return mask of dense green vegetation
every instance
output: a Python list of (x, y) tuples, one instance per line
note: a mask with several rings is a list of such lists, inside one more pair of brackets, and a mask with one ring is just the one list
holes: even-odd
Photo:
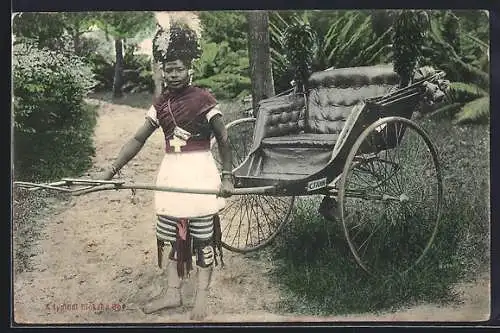
[[(153, 90), (152, 72), (148, 56), (137, 52), (137, 46), (145, 38), (150, 38), (154, 27), (151, 15), (146, 13), (111, 14), (104, 13), (25, 13), (14, 19), (14, 33), (19, 41), (25, 38), (35, 39), (41, 47), (56, 49), (63, 45), (72, 44), (77, 55), (90, 65), (98, 83), (94, 89), (98, 91), (110, 91), (115, 80), (121, 81), (120, 92), (129, 93)], [(308, 10), (304, 11), (274, 11), (270, 13), (270, 28), (271, 50), (276, 93), (289, 89), (294, 75), (292, 66), (285, 55), (293, 50), (286, 46), (284, 38), (287, 28), (294, 23), (308, 23), (315, 35), (312, 62), (312, 71), (335, 67), (349, 67), (391, 62), (395, 58), (393, 53), (409, 34), (403, 34), (400, 40), (395, 32), (401, 12), (396, 10), (380, 11), (320, 11)], [(460, 89), (458, 95), (463, 96), (462, 88), (468, 89), (481, 88), (481, 95), (473, 99), (456, 99), (456, 93), (442, 113), (458, 122), (463, 122), (487, 119), (489, 114), (487, 103), (475, 100), (489, 95), (489, 40), (488, 17), (485, 11), (426, 11), (428, 23), (423, 35), (423, 45), (419, 65), (432, 65), (446, 71), (449, 80), (461, 83), (453, 86), (455, 90)], [(219, 99), (239, 99), (250, 94), (251, 88), (246, 36), (248, 27), (243, 12), (227, 11), (223, 12), (200, 12), (200, 18), (203, 28), (203, 55), (195, 65), (194, 82), (200, 86), (209, 87)], [(115, 45), (119, 41), (123, 42), (124, 55), (117, 55)], [(123, 63), (120, 78), (115, 71), (117, 59)]]

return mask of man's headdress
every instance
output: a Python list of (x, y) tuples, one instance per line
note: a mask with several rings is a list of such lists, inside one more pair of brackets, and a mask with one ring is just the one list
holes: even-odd
[(181, 60), (189, 62), (198, 58), (201, 54), (201, 49), (199, 43), (201, 36), (201, 24), (196, 14), (192, 12), (159, 12), (155, 14), (157, 22), (157, 30), (153, 39), (152, 48), (153, 56), (156, 62), (163, 63), (167, 61)]

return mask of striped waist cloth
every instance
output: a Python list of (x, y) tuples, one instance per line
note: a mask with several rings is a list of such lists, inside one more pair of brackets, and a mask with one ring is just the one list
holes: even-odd
[[(206, 240), (211, 238), (213, 234), (213, 215), (209, 215), (207, 216), (188, 218), (188, 228), (187, 232), (189, 232), (192, 237), (201, 240)], [(158, 238), (164, 241), (168, 242), (172, 242), (176, 240), (178, 225), (182, 219), (180, 218), (163, 215), (157, 215), (157, 219), (156, 232)]]

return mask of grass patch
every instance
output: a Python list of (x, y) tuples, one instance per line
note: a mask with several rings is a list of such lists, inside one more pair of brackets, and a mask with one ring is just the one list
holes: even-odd
[(487, 125), (460, 127), (453, 126), (449, 121), (435, 122), (424, 120), (422, 124), (437, 147), (443, 175), (444, 205), (440, 227), (432, 248), (416, 268), (404, 275), (369, 276), (356, 264), (345, 239), (340, 221), (336, 223), (324, 220), (317, 212), (319, 201), (312, 198), (303, 198), (298, 202), (296, 212), (291, 222), (268, 250), (275, 263), (272, 275), (286, 296), (279, 306), (280, 311), (317, 315), (345, 314), (390, 311), (420, 303), (430, 303), (445, 304), (459, 301), (453, 289), (455, 283), (475, 279), (481, 272), (488, 271), (489, 254), (489, 129)]

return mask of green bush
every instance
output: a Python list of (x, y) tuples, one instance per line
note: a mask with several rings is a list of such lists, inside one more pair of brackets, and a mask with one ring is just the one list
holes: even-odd
[(247, 44), (247, 36), (246, 36), (248, 29), (245, 13), (240, 11), (201, 11), (199, 17), (203, 27), (203, 31), (202, 33), (203, 39), (217, 44), (227, 42), (232, 50), (246, 50)]
[(129, 45), (126, 49), (124, 57), (123, 85), (122, 90), (126, 93), (133, 93), (146, 91), (152, 93), (154, 92), (154, 85), (153, 76), (150, 58), (143, 54), (134, 54), (134, 51), (138, 48), (134, 45)]
[(97, 82), (96, 86), (94, 87), (94, 91), (99, 92), (104, 92), (112, 90), (114, 75), (114, 68), (113, 63), (108, 62), (107, 58), (97, 52), (88, 57), (88, 62), (91, 67), (94, 74), (95, 79)]
[(200, 58), (194, 64), (194, 68), (195, 72), (193, 80), (194, 84), (210, 89), (218, 99), (230, 99), (243, 96), (248, 95), (251, 88), (251, 83), (249, 75), (249, 64), (248, 55), (246, 50), (240, 50), (236, 51), (232, 50), (227, 42), (223, 42), (219, 44), (213, 43), (206, 43), (202, 45), (203, 52)]
[(109, 60), (112, 59), (114, 54), (110, 56), (109, 52), (114, 51), (110, 48), (104, 46), (106, 43), (111, 44), (111, 42), (105, 40), (102, 36), (94, 34), (88, 34), (81, 37), (80, 42), (81, 46), (79, 55), (82, 59), (91, 69), (96, 83), (92, 90), (97, 91), (110, 91), (112, 88), (114, 76), (114, 69), (113, 62)]
[(235, 98), (241, 98), (249, 94), (249, 86), (252, 84), (249, 78), (241, 75), (229, 73), (221, 73), (204, 79), (200, 79), (195, 82), (197, 86), (207, 88), (209, 88), (212, 92), (218, 99), (227, 100)]
[(218, 99), (230, 99), (237, 98), (250, 94), (251, 86), (247, 45), (247, 24), (245, 14), (241, 12), (200, 12), (200, 18), (203, 28), (202, 48), (203, 52), (200, 58), (194, 64), (194, 76), (193, 81), (196, 85), (210, 89)]
[(91, 166), (91, 158), (94, 152), (92, 137), (96, 119), (96, 109), (85, 104), (84, 97), (95, 84), (91, 70), (81, 59), (70, 54), (43, 49), (39, 49), (35, 43), (28, 42), (14, 45), (13, 61), (13, 89), (14, 101), (13, 105), (14, 123), (15, 177), (30, 180), (46, 180), (79, 174)]
[[(154, 84), (150, 58), (142, 54), (133, 54), (136, 49), (136, 45), (129, 45), (125, 50), (123, 68), (123, 82), (122, 91), (126, 93), (147, 92), (154, 93)], [(87, 56), (87, 62), (90, 66), (97, 82), (94, 91), (99, 92), (104, 92), (111, 91), (113, 87), (114, 75), (115, 71), (114, 62), (109, 60), (109, 56), (104, 55), (98, 50)]]

